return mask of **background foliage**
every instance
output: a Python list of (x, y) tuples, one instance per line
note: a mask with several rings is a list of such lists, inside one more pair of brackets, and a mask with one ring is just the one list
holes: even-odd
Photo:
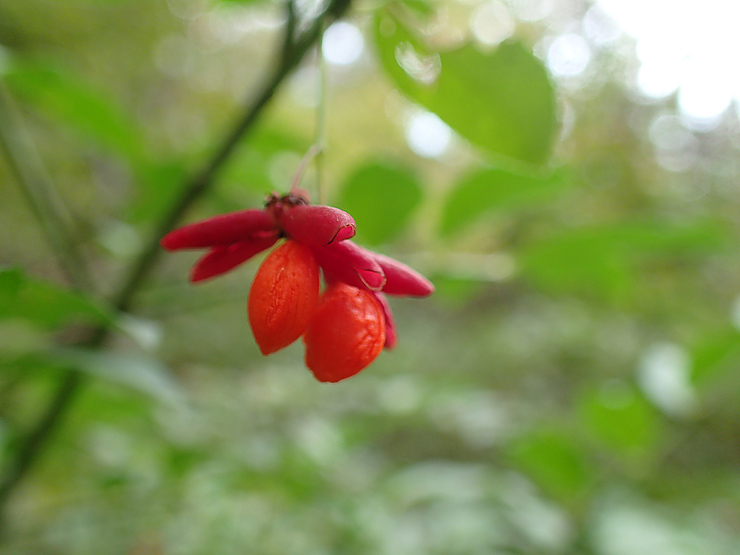
[[(407, 262), (432, 278), (438, 290), (429, 300), (394, 300), (400, 343), (357, 377), (335, 385), (317, 384), (303, 365), (300, 344), (264, 359), (254, 344), (245, 317), (246, 296), (257, 261), (210, 283), (191, 288), (185, 280), (195, 254), (160, 255), (151, 245), (176, 222), (259, 204), (270, 190), (285, 191), (302, 155), (315, 140), (319, 64), (308, 40), (322, 6), (234, 0), (6, 0), (0, 4), (0, 380), (0, 553), (75, 554), (590, 554), (599, 555), (740, 553), (738, 223), (740, 130), (732, 108), (701, 118), (686, 111), (679, 92), (651, 95), (640, 89), (637, 44), (600, 5), (577, 0), (330, 3), (326, 18), (343, 17), (325, 36), (327, 148), (322, 161), (330, 202), (355, 214), (359, 241)], [(316, 176), (310, 171), (302, 185), (315, 192)]]

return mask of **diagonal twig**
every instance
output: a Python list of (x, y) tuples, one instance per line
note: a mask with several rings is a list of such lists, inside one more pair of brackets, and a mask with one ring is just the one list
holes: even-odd
[[(160, 251), (159, 239), (177, 223), (194, 202), (200, 198), (213, 184), (219, 171), (232, 154), (238, 144), (251, 129), (280, 86), (286, 78), (321, 37), (326, 23), (342, 16), (349, 7), (350, 0), (332, 0), (324, 12), (298, 37), (294, 37), (296, 18), (293, 0), (288, 0), (287, 11), (286, 35), (275, 70), (265, 83), (258, 94), (220, 144), (205, 167), (184, 185), (178, 198), (174, 201), (169, 210), (155, 225), (147, 243), (131, 265), (122, 282), (110, 300), (111, 304), (121, 312), (129, 309), (135, 295), (152, 269)], [(72, 369), (66, 373), (37, 424), (20, 443), (15, 459), (0, 476), (0, 516), (12, 493), (41, 454), (52, 432), (59, 424), (86, 379), (77, 371)], [(100, 348), (112, 330), (107, 324), (94, 330), (91, 336), (79, 345), (90, 348)]]

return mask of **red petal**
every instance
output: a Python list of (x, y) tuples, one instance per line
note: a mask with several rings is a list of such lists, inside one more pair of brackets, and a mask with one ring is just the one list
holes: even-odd
[(191, 271), (190, 281), (196, 283), (225, 273), (243, 263), (256, 254), (272, 246), (278, 240), (276, 235), (253, 238), (226, 246), (217, 246), (210, 249), (207, 254), (200, 258)]
[(283, 208), (278, 217), (279, 226), (288, 236), (311, 247), (324, 246), (353, 237), (356, 231), (356, 224), (351, 215), (339, 209), (322, 205), (297, 205)]
[(312, 249), (320, 266), (324, 271), (327, 282), (343, 282), (358, 288), (378, 291), (382, 289), (386, 281), (381, 265), (376, 260), (373, 253), (358, 246), (351, 241), (336, 242), (326, 247), (316, 247)]
[(355, 288), (343, 283), (337, 283), (329, 287), (322, 296), (321, 300), (304, 334), (304, 342), (306, 346), (305, 363), (319, 381), (326, 382), (336, 382), (355, 375), (370, 364), (380, 354), (386, 341), (385, 322), (382, 309), (371, 292)]
[(390, 350), (394, 348), (397, 342), (396, 327), (394, 318), (386, 296), (380, 292), (372, 292), (375, 298), (382, 310), (385, 322), (385, 327), (386, 335), (384, 347)]
[(275, 223), (271, 215), (265, 210), (249, 209), (220, 215), (175, 229), (163, 237), (160, 241), (161, 246), (168, 250), (190, 249), (210, 247), (235, 243), (248, 239), (258, 233), (269, 232), (275, 230)]
[(422, 297), (430, 295), (434, 290), (433, 284), (426, 278), (408, 266), (394, 259), (384, 255), (374, 253), (375, 258), (382, 268), (386, 278), (386, 283), (382, 290), (386, 294), (406, 296), (415, 296)]

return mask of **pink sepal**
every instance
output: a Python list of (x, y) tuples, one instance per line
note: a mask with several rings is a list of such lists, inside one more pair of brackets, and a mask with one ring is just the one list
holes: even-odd
[(325, 246), (330, 244), (348, 239), (354, 236), (356, 231), (356, 224), (351, 215), (339, 209), (322, 205), (296, 205), (289, 207), (283, 207), (278, 216), (278, 223), (280, 227), (287, 235), (296, 240), (311, 247)]
[(271, 215), (265, 210), (249, 209), (220, 215), (187, 225), (174, 230), (163, 237), (160, 241), (161, 246), (168, 250), (193, 249), (228, 245), (249, 239), (257, 234), (271, 231), (275, 229), (275, 223)]
[(277, 233), (270, 235), (265, 235), (251, 238), (247, 240), (225, 246), (214, 246), (204, 256), (199, 259), (191, 271), (190, 280), (194, 284), (217, 276), (227, 272), (245, 262), (258, 253), (271, 247), (278, 239)]
[(386, 282), (382, 268), (372, 253), (358, 246), (350, 240), (333, 243), (325, 247), (312, 247), (313, 251), (318, 263), (324, 271), (325, 278), (330, 283), (340, 281), (359, 288), (374, 291), (381, 291)]
[(411, 296), (422, 297), (430, 295), (434, 290), (433, 284), (426, 278), (408, 266), (392, 258), (381, 254), (373, 253), (375, 260), (380, 264), (386, 277), (386, 282), (382, 290), (385, 294), (404, 296)]
[(386, 339), (384, 348), (390, 350), (394, 348), (397, 342), (396, 327), (394, 318), (386, 296), (381, 292), (374, 291), (372, 293), (383, 311), (386, 327)]

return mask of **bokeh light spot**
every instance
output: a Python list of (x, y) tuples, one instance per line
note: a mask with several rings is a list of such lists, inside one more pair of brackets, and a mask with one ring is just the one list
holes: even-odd
[(586, 69), (591, 57), (590, 47), (582, 36), (575, 34), (566, 34), (558, 37), (553, 41), (548, 50), (547, 55), (547, 64), (550, 70), (554, 75), (568, 77), (578, 76)]
[(406, 130), (406, 139), (410, 147), (417, 155), (428, 158), (434, 158), (443, 154), (449, 146), (452, 137), (452, 133), (450, 129), (439, 117), (432, 113), (420, 111), (412, 115), (408, 122)]
[(364, 50), (364, 40), (361, 32), (355, 25), (341, 21), (333, 24), (328, 28), (324, 34), (322, 44), (322, 52), (326, 60), (332, 64), (345, 66), (355, 63), (360, 57)]
[(471, 29), (474, 36), (480, 43), (487, 45), (495, 45), (510, 37), (514, 31), (514, 22), (506, 7), (500, 2), (494, 1), (481, 4), (471, 16)]

